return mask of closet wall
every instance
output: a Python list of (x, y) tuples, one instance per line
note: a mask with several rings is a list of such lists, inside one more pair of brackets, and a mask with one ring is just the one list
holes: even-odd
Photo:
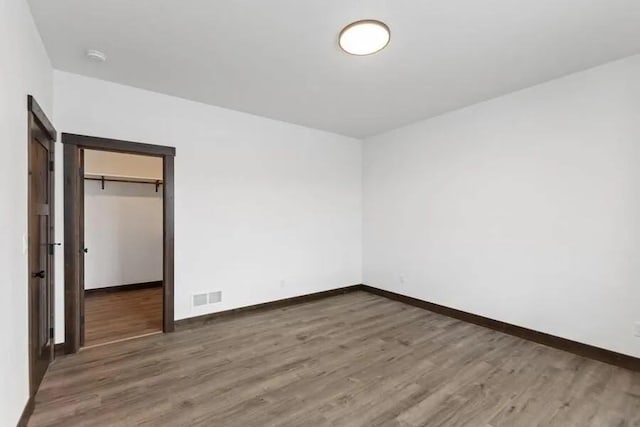
[[(162, 186), (156, 191), (155, 185), (146, 183), (112, 182), (106, 181), (103, 190), (101, 181), (85, 180), (85, 246), (88, 250), (85, 259), (85, 289), (92, 289), (156, 281), (162, 281)], [(145, 178), (151, 180), (162, 179), (162, 160), (159, 158), (85, 150), (85, 176), (115, 176)]]

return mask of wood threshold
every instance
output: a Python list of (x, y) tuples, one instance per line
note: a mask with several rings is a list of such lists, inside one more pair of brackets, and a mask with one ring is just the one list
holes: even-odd
[(151, 332), (134, 336), (119, 339), (100, 343), (82, 347), (79, 351), (81, 352), (86, 350), (113, 344), (119, 343), (136, 339), (156, 335), (164, 333), (161, 329), (157, 331)]

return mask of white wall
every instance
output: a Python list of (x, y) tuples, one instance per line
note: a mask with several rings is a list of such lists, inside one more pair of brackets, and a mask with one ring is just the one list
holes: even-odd
[[(157, 192), (154, 184), (106, 182), (103, 190), (100, 182), (85, 179), (85, 245), (89, 250), (85, 257), (85, 289), (89, 289), (162, 280), (163, 220), (162, 188)], [(92, 150), (84, 150), (85, 174), (158, 179), (163, 179), (162, 158)]]
[(640, 357), (640, 338), (633, 337), (633, 322), (640, 319), (640, 56), (635, 56), (373, 137), (364, 143), (364, 283), (454, 308)]
[(162, 280), (163, 217), (162, 188), (157, 194), (152, 184), (105, 182), (105, 190), (101, 190), (101, 183), (97, 181), (85, 181), (85, 245), (88, 249), (85, 259), (85, 289), (89, 289)]
[[(175, 315), (176, 319), (361, 283), (361, 141), (324, 132), (63, 72), (54, 72), (55, 122), (61, 131), (172, 146), (176, 146), (175, 197)], [(221, 290), (223, 302), (199, 310), (191, 309), (191, 294), (210, 290)], [(63, 316), (57, 318), (57, 340), (62, 341)], [(62, 293), (58, 291), (58, 314), (62, 313), (63, 302)], [(58, 270), (57, 286), (62, 287), (62, 271)]]
[(15, 425), (27, 401), (29, 393), (28, 371), (27, 264), (26, 242), (27, 224), (27, 95), (32, 94), (51, 119), (52, 108), (52, 71), (50, 63), (33, 21), (26, 0), (0, 0), (0, 143), (2, 147), (0, 158), (0, 220), (0, 263), (2, 295), (0, 299), (0, 410), (0, 425)]

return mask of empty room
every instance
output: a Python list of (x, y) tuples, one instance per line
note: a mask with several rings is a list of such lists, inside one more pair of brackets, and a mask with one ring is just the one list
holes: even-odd
[(225, 427), (640, 426), (640, 3), (636, 0), (328, 0), (183, 0), (0, 0), (0, 209), (2, 293), (0, 300), (0, 426), (221, 426)]

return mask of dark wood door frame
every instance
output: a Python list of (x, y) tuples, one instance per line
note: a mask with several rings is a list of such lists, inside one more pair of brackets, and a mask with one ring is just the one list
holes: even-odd
[(50, 339), (49, 362), (54, 358), (54, 319), (55, 301), (54, 297), (55, 287), (55, 259), (53, 242), (55, 242), (55, 183), (54, 176), (55, 154), (55, 142), (57, 138), (57, 132), (33, 96), (28, 95), (27, 99), (28, 121), (27, 139), (28, 147), (28, 187), (27, 191), (28, 209), (28, 237), (29, 277), (27, 281), (28, 296), (29, 366), (29, 375), (30, 395), (31, 399), (36, 393), (43, 375), (40, 369), (36, 369), (38, 361), (39, 349), (39, 325), (35, 324), (38, 320), (39, 303), (36, 299), (35, 291), (32, 287), (32, 247), (34, 237), (32, 235), (34, 211), (36, 207), (32, 197), (32, 141), (36, 136), (35, 132), (43, 136), (48, 142), (48, 180), (47, 197), (49, 224), (47, 232), (47, 243), (48, 241), (46, 270), (48, 303), (49, 331), (46, 331)]
[(81, 184), (79, 183), (81, 162), (81, 150), (86, 149), (161, 157), (163, 161), (163, 305), (163, 332), (174, 332), (174, 160), (176, 149), (172, 147), (65, 133), (62, 134), (64, 161), (64, 253), (65, 277), (64, 290), (65, 312), (65, 342), (64, 349), (66, 354), (77, 352), (81, 345), (81, 291), (80, 266), (81, 246), (80, 237), (82, 224), (79, 212), (79, 206)]

